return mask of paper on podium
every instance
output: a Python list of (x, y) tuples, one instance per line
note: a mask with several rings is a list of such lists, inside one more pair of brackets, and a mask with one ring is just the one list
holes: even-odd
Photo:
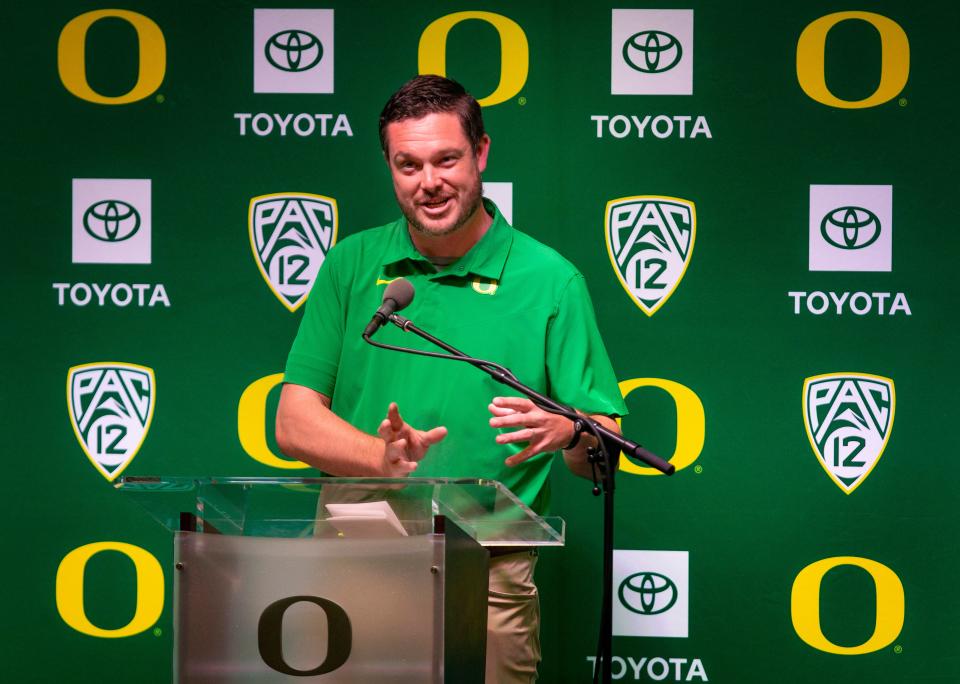
[(349, 503), (330, 503), (325, 505), (331, 516), (326, 521), (337, 529), (344, 537), (359, 538), (387, 538), (409, 536), (389, 503), (385, 501)]

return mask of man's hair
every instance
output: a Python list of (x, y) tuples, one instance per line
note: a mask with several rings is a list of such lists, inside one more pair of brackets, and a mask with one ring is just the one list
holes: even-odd
[(408, 81), (390, 97), (381, 113), (379, 121), (379, 134), (383, 154), (387, 155), (386, 127), (391, 123), (407, 119), (418, 119), (433, 113), (454, 113), (458, 116), (463, 130), (475, 153), (485, 133), (480, 106), (474, 97), (468, 93), (459, 82), (436, 75), (420, 75)]

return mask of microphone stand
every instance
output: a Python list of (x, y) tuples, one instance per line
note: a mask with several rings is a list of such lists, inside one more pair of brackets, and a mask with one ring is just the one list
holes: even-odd
[(636, 443), (610, 430), (599, 423), (553, 400), (522, 383), (507, 369), (497, 364), (467, 355), (416, 326), (408, 319), (394, 313), (389, 316), (389, 320), (406, 332), (411, 332), (450, 353), (441, 354), (374, 342), (371, 338), (372, 333), (364, 332), (363, 339), (371, 345), (385, 349), (433, 357), (465, 361), (489, 374), (494, 380), (511, 388), (530, 398), (541, 409), (564, 416), (574, 422), (578, 421), (597, 438), (597, 445), (587, 448), (588, 461), (591, 465), (594, 483), (593, 494), (598, 496), (602, 491), (604, 498), (603, 525), (603, 573), (601, 619), (597, 657), (594, 667), (594, 683), (599, 673), (602, 684), (611, 683), (613, 572), (615, 475), (618, 465), (613, 456), (622, 452), (639, 460), (667, 475), (671, 475), (676, 471), (674, 466)]

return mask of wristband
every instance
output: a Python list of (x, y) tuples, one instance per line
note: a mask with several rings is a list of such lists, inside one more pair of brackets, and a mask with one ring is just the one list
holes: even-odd
[(575, 447), (578, 443), (585, 426), (584, 420), (578, 419), (574, 421), (574, 432), (571, 440), (569, 444), (562, 449), (569, 450)]

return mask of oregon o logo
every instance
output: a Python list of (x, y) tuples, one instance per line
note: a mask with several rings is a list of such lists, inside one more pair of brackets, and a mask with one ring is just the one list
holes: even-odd
[(498, 288), (498, 281), (490, 279), (483, 279), (478, 277), (473, 279), (472, 284), (472, 289), (477, 293), (491, 296), (495, 294)]
[[(671, 69), (678, 64), (682, 56), (682, 48), (680, 43), (674, 36), (662, 31), (650, 30), (637, 33), (628, 38), (622, 49), (623, 58), (630, 67), (638, 71), (646, 73), (661, 73)], [(642, 60), (638, 61), (633, 58), (642, 55)]]
[[(908, 82), (910, 54), (908, 36), (899, 24), (884, 16), (869, 12), (845, 11), (830, 14), (819, 18), (805, 28), (798, 39), (796, 58), (796, 68), (799, 85), (808, 96), (824, 105), (840, 108), (855, 109), (874, 107), (889, 101), (897, 96)], [(854, 101), (843, 100), (835, 96), (827, 87), (825, 72), (825, 50), (827, 34), (836, 24), (848, 20), (860, 20), (869, 23), (878, 31), (881, 42), (881, 66), (880, 81), (874, 93), (865, 99)]]
[(862, 207), (844, 206), (833, 210), (826, 214), (821, 222), (821, 234), (828, 243), (835, 247), (848, 250), (864, 248), (874, 243), (880, 235), (881, 229), (878, 217), (871, 211)]
[[(126, 10), (108, 9), (88, 12), (77, 16), (65, 25), (59, 37), (57, 54), (59, 76), (65, 88), (72, 94), (81, 99), (98, 104), (116, 105), (132, 103), (148, 97), (160, 87), (165, 76), (166, 60), (166, 47), (163, 33), (154, 21), (144, 15)], [(139, 66), (137, 82), (129, 92), (118, 96), (106, 96), (94, 91), (87, 82), (85, 47), (87, 32), (94, 23), (105, 18), (118, 18), (126, 21), (133, 26), (137, 34), (139, 49)]]
[(471, 19), (486, 21), (496, 29), (500, 37), (501, 49), (501, 71), (498, 86), (491, 94), (477, 100), (481, 106), (489, 106), (498, 104), (508, 100), (519, 93), (527, 79), (529, 67), (529, 47), (525, 33), (517, 23), (505, 16), (489, 12), (479, 11), (464, 11), (446, 15), (432, 22), (421, 35), (418, 50), (418, 69), (420, 74), (435, 74), (446, 77), (446, 44), (448, 35), (451, 29), (460, 22)]
[(265, 57), (271, 65), (280, 70), (291, 72), (298, 72), (307, 71), (319, 63), (323, 55), (323, 46), (319, 39), (311, 33), (300, 30), (286, 30), (273, 35), (266, 42), (264, 49)]
[(671, 579), (662, 574), (651, 572), (640, 572), (629, 576), (622, 581), (618, 590), (618, 596), (622, 605), (628, 610), (635, 613), (645, 615), (657, 615), (665, 612), (674, 606), (679, 594), (677, 587)]
[[(352, 648), (352, 630), (349, 617), (340, 605), (328, 599), (314, 596), (301, 595), (288, 597), (271, 603), (262, 613), (258, 623), (258, 648), (262, 659), (271, 669), (287, 675), (304, 677), (322, 675), (332, 672), (346, 663), (350, 656)], [(308, 670), (298, 670), (285, 661), (283, 650), (283, 621), (286, 610), (297, 603), (309, 603), (320, 607), (327, 616), (327, 642), (326, 655), (322, 663), (315, 668)]]
[[(147, 551), (135, 545), (120, 542), (107, 541), (88, 544), (75, 549), (65, 556), (58, 567), (56, 578), (56, 605), (61, 618), (73, 629), (93, 637), (114, 638), (133, 636), (150, 628), (161, 617), (164, 600), (164, 577), (162, 569), (156, 558)], [(90, 558), (103, 551), (114, 551), (124, 554), (133, 562), (136, 573), (136, 608), (133, 616), (128, 624), (117, 629), (103, 629), (91, 623), (86, 614), (84, 606), (84, 574), (86, 565)]]
[[(825, 652), (843, 655), (859, 655), (877, 651), (891, 644), (899, 635), (904, 623), (905, 601), (903, 586), (897, 575), (888, 567), (870, 559), (854, 557), (833, 557), (818, 561), (804, 568), (796, 577), (791, 591), (791, 615), (794, 629), (800, 638), (812, 647)], [(830, 570), (845, 565), (860, 567), (871, 575), (876, 589), (876, 618), (874, 632), (868, 640), (858, 646), (846, 647), (835, 644), (828, 640), (822, 631), (820, 621), (820, 588), (823, 578)]]
[[(675, 402), (677, 414), (677, 434), (675, 451), (667, 460), (673, 464), (678, 471), (691, 465), (699, 456), (703, 449), (705, 438), (705, 415), (702, 402), (694, 392), (685, 386), (673, 381), (655, 378), (640, 378), (619, 382), (621, 394), (625, 398), (634, 390), (641, 387), (657, 387), (667, 392)], [(657, 470), (650, 467), (637, 465), (621, 452), (620, 459), (620, 470), (638, 475), (663, 475)], [(622, 419), (617, 418), (618, 425)]]
[(280, 458), (271, 451), (266, 439), (266, 404), (268, 395), (272, 389), (283, 382), (283, 373), (277, 373), (258, 379), (246, 388), (240, 398), (238, 409), (238, 436), (242, 447), (251, 458), (271, 467), (286, 469), (302, 469), (310, 467), (303, 462)]
[(141, 221), (139, 213), (133, 206), (120, 200), (103, 200), (92, 205), (86, 210), (83, 216), (83, 226), (86, 232), (97, 240), (109, 242), (119, 242), (130, 238), (138, 231)]

